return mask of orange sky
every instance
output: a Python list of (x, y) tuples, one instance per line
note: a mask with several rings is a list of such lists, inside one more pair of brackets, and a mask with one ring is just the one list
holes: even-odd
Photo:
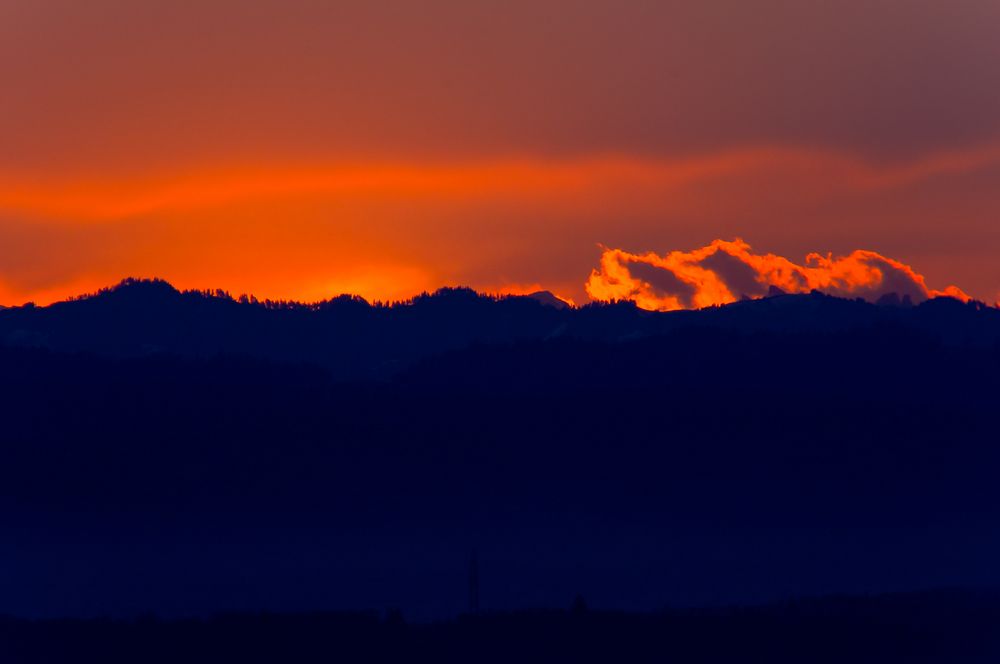
[(848, 256), (856, 249), (870, 250), (913, 267), (931, 291), (955, 284), (972, 296), (993, 302), (1000, 297), (1000, 44), (1000, 4), (985, 1), (796, 3), (725, 0), (674, 3), (547, 0), (501, 3), (430, 0), (426, 3), (207, 0), (202, 3), (49, 0), (33, 3), (0, 0), (0, 77), (6, 89), (0, 108), (0, 303), (49, 302), (130, 276), (161, 276), (184, 288), (220, 288), (274, 298), (321, 299), (347, 290), (372, 298), (400, 298), (443, 285), (464, 284), (492, 291), (541, 285), (577, 302), (588, 301), (587, 279), (601, 264), (602, 246), (659, 257), (741, 237), (762, 254), (777, 254), (801, 265), (810, 252)]

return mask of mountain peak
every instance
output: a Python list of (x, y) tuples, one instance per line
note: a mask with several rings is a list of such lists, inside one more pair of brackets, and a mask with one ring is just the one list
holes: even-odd
[(548, 290), (541, 290), (521, 296), (523, 297), (535, 300), (543, 305), (553, 307), (557, 309), (565, 309), (570, 308), (571, 305)]
[(181, 294), (173, 285), (163, 279), (155, 278), (154, 279), (127, 277), (117, 284), (100, 290), (91, 297), (104, 298), (109, 297), (131, 299), (149, 299), (171, 297)]

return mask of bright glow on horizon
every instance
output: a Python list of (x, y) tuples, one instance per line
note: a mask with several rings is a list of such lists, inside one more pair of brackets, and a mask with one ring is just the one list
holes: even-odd
[(317, 300), (351, 290), (371, 300), (401, 299), (448, 284), (494, 291), (535, 284), (579, 303), (589, 301), (584, 285), (604, 246), (665, 255), (721, 239), (745, 238), (762, 251), (799, 260), (815, 251), (848, 257), (860, 247), (913, 267), (934, 287), (955, 283), (972, 297), (993, 301), (1000, 286), (1000, 85), (999, 2), (972, 0), (947, 3), (803, 3), (706, 0), (667, 3), (600, 0), (513, 0), (501, 4), (435, 0), (418, 3), (253, 1), (49, 0), (0, 3), (0, 75), (8, 92), (0, 109), (0, 303), (48, 302), (103, 287), (127, 276), (161, 277), (184, 289), (215, 288), (273, 299)]

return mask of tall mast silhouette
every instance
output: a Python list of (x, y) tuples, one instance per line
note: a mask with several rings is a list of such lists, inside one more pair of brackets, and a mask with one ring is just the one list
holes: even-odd
[(479, 596), (479, 575), (478, 554), (475, 548), (471, 552), (469, 562), (469, 612), (474, 614), (479, 612), (480, 605)]

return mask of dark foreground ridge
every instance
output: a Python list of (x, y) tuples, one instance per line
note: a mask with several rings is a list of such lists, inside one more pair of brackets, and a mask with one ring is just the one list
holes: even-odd
[(672, 607), (762, 603), (795, 596), (1000, 587), (1000, 495), (996, 405), (1000, 402), (1000, 357), (994, 309), (939, 299), (912, 308), (879, 306), (816, 295), (781, 296), (698, 312), (654, 315), (624, 304), (559, 310), (530, 299), (497, 300), (451, 290), (390, 309), (348, 299), (313, 307), (242, 304), (224, 297), (182, 294), (159, 282), (127, 285), (87, 300), (0, 312), (0, 513), (8, 546), (0, 547), (0, 613), (28, 617), (132, 617), (151, 611), (165, 618), (210, 615), (224, 610), (294, 612), (398, 606), (413, 621), (454, 618), (470, 606), (469, 553), (478, 550), (478, 602), (487, 612), (563, 606), (581, 593), (593, 608), (646, 612)]
[(60, 663), (149, 664), (240, 662), (244, 663), (397, 662), (477, 663), (686, 662), (712, 663), (759, 662), (770, 664), (831, 663), (883, 664), (887, 662), (991, 664), (1000, 658), (1000, 595), (958, 591), (866, 597), (841, 597), (793, 601), (761, 607), (665, 611), (641, 614), (588, 610), (581, 599), (569, 610), (462, 615), (457, 621), (409, 624), (398, 611), (291, 614), (228, 614), (205, 620), (163, 621), (150, 616), (131, 621), (53, 621), (31, 622), (0, 619), (0, 656), (6, 664)]
[(888, 295), (879, 305), (821, 295), (780, 295), (702, 310), (661, 313), (640, 310), (629, 302), (570, 308), (546, 291), (528, 296), (494, 297), (463, 288), (447, 288), (393, 305), (372, 305), (358, 297), (346, 295), (315, 304), (288, 302), (260, 302), (244, 296), (237, 300), (222, 292), (178, 291), (162, 280), (128, 280), (94, 295), (45, 307), (23, 306), (0, 311), (0, 342), (9, 345), (132, 357), (161, 353), (208, 357), (221, 353), (246, 355), (278, 361), (316, 364), (340, 378), (387, 378), (421, 358), (474, 345), (560, 338), (613, 342), (661, 335), (678, 330), (705, 327), (740, 331), (827, 332), (894, 326), (920, 332), (949, 343), (991, 346), (1000, 341), (1000, 310), (975, 302), (967, 304), (943, 297), (912, 306)]

